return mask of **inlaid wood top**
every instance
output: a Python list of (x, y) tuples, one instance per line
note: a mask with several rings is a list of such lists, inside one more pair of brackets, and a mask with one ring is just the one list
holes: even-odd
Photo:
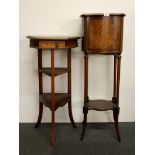
[(108, 16), (106, 15), (113, 16), (125, 16), (125, 14), (123, 13), (89, 13), (87, 14), (82, 14), (81, 17), (85, 17), (94, 16)]
[(54, 40), (52, 41), (57, 40), (68, 40), (79, 39), (82, 37), (78, 36), (50, 36), (46, 35), (48, 36), (44, 35), (37, 35), (33, 36), (28, 36), (26, 37), (30, 39), (43, 40)]

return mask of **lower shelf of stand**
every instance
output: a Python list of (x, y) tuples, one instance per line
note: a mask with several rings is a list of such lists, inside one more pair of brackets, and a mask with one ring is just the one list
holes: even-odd
[[(55, 93), (55, 110), (59, 107), (61, 107), (65, 105), (69, 100), (70, 102), (70, 99), (71, 95), (66, 93)], [(46, 106), (51, 109), (52, 109), (52, 108), (51, 104), (52, 106), (51, 99), (51, 93), (42, 93), (44, 94), (40, 94), (39, 97), (39, 101), (41, 102)]]
[(88, 103), (84, 106), (88, 108), (88, 110), (96, 110), (100, 111), (113, 110), (115, 106), (113, 102), (112, 104), (112, 100), (107, 101), (109, 100), (89, 100), (89, 102), (86, 102)]

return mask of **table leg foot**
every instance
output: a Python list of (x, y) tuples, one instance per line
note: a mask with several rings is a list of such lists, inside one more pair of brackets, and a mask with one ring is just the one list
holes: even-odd
[(73, 128), (77, 128), (77, 127), (74, 121), (72, 111), (71, 101), (69, 101), (68, 104), (68, 111), (70, 120), (73, 127)]
[(39, 113), (37, 123), (35, 124), (35, 128), (38, 128), (40, 125), (42, 119), (43, 109), (43, 103), (40, 102), (39, 105)]
[(88, 108), (83, 107), (84, 118), (83, 123), (83, 127), (81, 136), (80, 140), (83, 140), (85, 133), (87, 121), (87, 118)]
[(120, 132), (119, 131), (118, 120), (119, 112), (119, 108), (115, 108), (113, 111), (113, 115), (115, 126), (117, 138), (118, 141), (121, 142)]

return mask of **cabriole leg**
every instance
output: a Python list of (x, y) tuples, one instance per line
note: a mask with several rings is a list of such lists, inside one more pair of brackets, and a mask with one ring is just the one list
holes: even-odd
[[(67, 54), (67, 60), (68, 74), (68, 94), (70, 94), (71, 97), (71, 94), (71, 49), (68, 49)], [(72, 101), (71, 103), (72, 97), (71, 98), (70, 96), (70, 101), (68, 103), (68, 111), (70, 120), (73, 127), (73, 128), (77, 128), (73, 118), (72, 109)]]
[(43, 103), (40, 102), (39, 105), (39, 113), (37, 123), (35, 124), (35, 128), (38, 128), (40, 125), (42, 119), (43, 107)]
[[(35, 128), (38, 128), (40, 125), (42, 119), (43, 109), (43, 103), (40, 102), (39, 105), (39, 111), (37, 123), (35, 124)], [(43, 92), (43, 84), (42, 73), (38, 71), (39, 81), (39, 94), (42, 94)], [(38, 69), (42, 68), (42, 49), (38, 49)]]

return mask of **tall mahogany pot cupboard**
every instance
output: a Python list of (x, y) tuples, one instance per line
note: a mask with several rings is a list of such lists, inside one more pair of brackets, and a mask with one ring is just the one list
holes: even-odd
[[(118, 124), (118, 118), (120, 109), (119, 104), (119, 93), (120, 75), (121, 55), (122, 51), (123, 37), (123, 22), (125, 14), (119, 13), (121, 14), (111, 14), (107, 15), (103, 14), (85, 14), (81, 15), (83, 21), (84, 31), (84, 35), (82, 43), (83, 44), (82, 49), (84, 52), (84, 72), (85, 70), (84, 77), (84, 99), (83, 114), (84, 112), (83, 128), (81, 136), (81, 141), (83, 138), (85, 133), (87, 121), (87, 114), (89, 110), (93, 110), (102, 111), (111, 110), (113, 111), (113, 115), (116, 131), (118, 141), (121, 141)], [(89, 99), (88, 92), (88, 59), (90, 54), (94, 54), (105, 55), (113, 55), (114, 57), (114, 73), (113, 92), (113, 96), (111, 100), (93, 100)]]

